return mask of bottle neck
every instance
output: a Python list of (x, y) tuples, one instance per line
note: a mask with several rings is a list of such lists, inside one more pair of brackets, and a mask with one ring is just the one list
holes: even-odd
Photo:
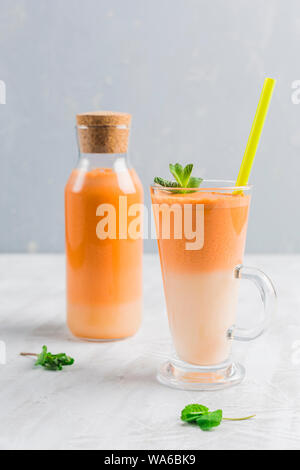
[(111, 169), (117, 172), (130, 168), (130, 164), (128, 156), (126, 153), (118, 154), (96, 154), (92, 153), (90, 154), (80, 154), (79, 159), (78, 165), (77, 169), (83, 169), (86, 171), (91, 171), (95, 169), (103, 168), (107, 169)]

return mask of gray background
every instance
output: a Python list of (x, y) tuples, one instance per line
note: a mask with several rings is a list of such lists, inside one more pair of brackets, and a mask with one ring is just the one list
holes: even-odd
[[(251, 178), (255, 186), (248, 240), (248, 252), (300, 252), (299, 184), (300, 170), (300, 107), (291, 102), (292, 82), (300, 78), (299, 60), (300, 42), (300, 2), (296, 0), (71, 0), (0, 0), (0, 79), (7, 83), (7, 105), (0, 105), (0, 150), (1, 154), (0, 189), (1, 230), (0, 235), (0, 250), (4, 252), (58, 252), (64, 250), (63, 187), (77, 157), (74, 131), (75, 113), (97, 109), (108, 109), (132, 112), (134, 119), (131, 143), (131, 159), (144, 183), (148, 202), (148, 185), (154, 175), (167, 175), (168, 162), (195, 162), (197, 174), (205, 177), (234, 179), (238, 171), (265, 75), (277, 78), (278, 82)], [(155, 250), (155, 242), (147, 241), (146, 251)]]

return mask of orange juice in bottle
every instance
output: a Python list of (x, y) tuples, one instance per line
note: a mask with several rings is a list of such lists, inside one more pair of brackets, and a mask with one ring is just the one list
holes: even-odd
[(142, 240), (143, 190), (140, 180), (128, 160), (127, 153), (131, 116), (124, 113), (102, 112), (94, 112), (77, 115), (77, 127), (80, 156), (77, 168), (73, 170), (65, 188), (65, 209), (67, 276), (67, 322), (72, 333), (78, 337), (90, 340), (113, 340), (125, 338), (135, 334), (140, 326), (142, 311), (142, 258), (143, 244)]

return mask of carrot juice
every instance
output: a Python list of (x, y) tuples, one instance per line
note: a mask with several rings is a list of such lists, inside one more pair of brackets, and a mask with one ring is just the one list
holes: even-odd
[[(128, 164), (127, 155), (128, 129), (131, 116), (120, 113), (98, 112), (77, 116), (79, 140), (81, 155), (78, 167), (72, 172), (65, 189), (66, 250), (67, 264), (67, 319), (70, 330), (77, 337), (92, 340), (111, 340), (124, 338), (134, 335), (140, 326), (142, 310), (142, 254), (143, 250), (141, 212), (137, 221), (137, 210), (130, 212), (132, 207), (142, 211), (143, 189), (135, 170)], [(139, 225), (139, 230), (132, 234), (133, 223), (135, 228)]]
[[(158, 242), (169, 322), (174, 345), (179, 358), (189, 364), (207, 366), (223, 363), (230, 355), (231, 343), (228, 333), (235, 323), (239, 282), (234, 275), (235, 266), (242, 264), (245, 244), (250, 196), (245, 194), (235, 195), (215, 190), (197, 190), (192, 193), (180, 194), (171, 191), (152, 187), (152, 201), (158, 233)], [(165, 213), (169, 213), (170, 231), (167, 235), (162, 233)], [(186, 232), (184, 225), (188, 224), (190, 218), (190, 234)], [(198, 239), (191, 240), (198, 227)]]

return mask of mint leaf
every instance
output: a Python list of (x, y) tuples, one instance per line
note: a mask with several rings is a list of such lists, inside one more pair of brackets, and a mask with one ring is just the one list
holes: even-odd
[(43, 363), (39, 363), (35, 365), (40, 365), (49, 370), (62, 370), (64, 366), (70, 366), (74, 363), (74, 359), (68, 356), (64, 353), (62, 353), (54, 355), (49, 352), (48, 352), (45, 358)]
[(182, 179), (183, 187), (190, 187), (188, 186), (190, 178), (193, 168), (193, 164), (187, 164), (183, 171), (183, 177)]
[(175, 180), (179, 183), (180, 187), (184, 187), (183, 183), (184, 179), (184, 171), (182, 165), (181, 165), (178, 163), (174, 164), (176, 165), (170, 164), (169, 167), (170, 171), (173, 176), (174, 176)]
[(223, 416), (222, 410), (216, 410), (216, 411), (203, 414), (197, 418), (196, 422), (199, 427), (204, 431), (207, 431), (211, 429), (220, 425), (222, 420), (222, 414)]
[(201, 184), (203, 181), (203, 179), (202, 178), (192, 177), (189, 180), (188, 185), (185, 187), (190, 188), (198, 188)]
[(160, 185), (164, 187), (170, 187), (177, 188), (181, 186), (176, 182), (169, 181), (160, 177), (155, 177), (154, 180), (155, 183)]
[(196, 421), (196, 419), (204, 413), (206, 413), (210, 410), (208, 408), (202, 405), (196, 404), (189, 404), (191, 405), (187, 405), (182, 411), (181, 414), (181, 418), (183, 421), (190, 422)]

